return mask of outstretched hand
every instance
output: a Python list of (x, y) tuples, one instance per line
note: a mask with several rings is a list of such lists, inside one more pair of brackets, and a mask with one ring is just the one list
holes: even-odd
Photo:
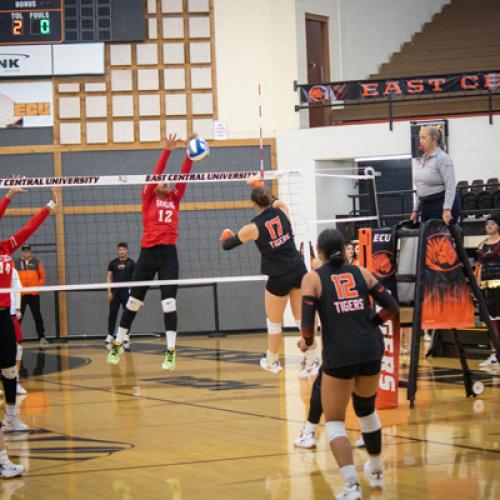
[(7, 198), (11, 200), (18, 194), (27, 192), (26, 190), (18, 187), (13, 187), (11, 188), (10, 188), (6, 195)]
[(50, 201), (49, 202), (47, 205), (51, 212), (52, 213), (54, 213), (58, 202), (57, 197), (56, 191), (53, 189), (51, 189)]
[(178, 138), (177, 134), (173, 133), (168, 135), (165, 141), (165, 149), (171, 150), (176, 149), (182, 147), (182, 143), (180, 139)]

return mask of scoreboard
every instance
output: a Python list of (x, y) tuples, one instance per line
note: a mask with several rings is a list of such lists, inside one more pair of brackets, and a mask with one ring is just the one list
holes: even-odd
[(62, 42), (64, 38), (63, 21), (63, 0), (0, 0), (0, 45), (37, 44), (58, 43)]

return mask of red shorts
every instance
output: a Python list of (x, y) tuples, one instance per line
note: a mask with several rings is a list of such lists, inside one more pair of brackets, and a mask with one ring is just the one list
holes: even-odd
[(20, 344), (23, 340), (23, 336), (20, 324), (16, 316), (14, 315), (13, 314), (12, 319), (14, 326), (16, 338), (16, 342)]

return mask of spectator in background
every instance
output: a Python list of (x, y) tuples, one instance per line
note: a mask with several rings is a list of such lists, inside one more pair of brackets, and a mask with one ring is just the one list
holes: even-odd
[[(42, 262), (39, 259), (32, 257), (31, 245), (25, 244), (21, 248), (21, 257), (15, 261), (15, 266), (19, 274), (23, 288), (43, 286), (45, 281), (46, 276)], [(24, 317), (26, 309), (29, 306), (34, 320), (37, 334), (39, 339), (40, 345), (46, 345), (48, 342), (45, 336), (45, 330), (42, 316), (40, 308), (40, 298), (38, 290), (30, 292), (22, 292), (21, 301), (21, 322)]]
[[(128, 245), (124, 241), (117, 244), (117, 251), (118, 257), (109, 262), (106, 279), (107, 283), (112, 283), (132, 281), (133, 272), (135, 267), (135, 262), (128, 257)], [(125, 310), (129, 295), (129, 288), (111, 288), (107, 290), (107, 297), (109, 302), (108, 329), (108, 333), (105, 340), (105, 345), (110, 348), (113, 340), (117, 316), (121, 305)]]
[[(500, 339), (500, 215), (495, 215), (488, 218), (485, 223), (485, 230), (487, 237), (479, 246), (477, 251), (479, 264), (479, 268), (476, 277), (486, 302), (487, 308), (495, 330), (495, 335)], [(497, 354), (493, 345), (490, 356), (484, 361), (480, 363), (480, 367), (500, 366)]]
[(420, 129), (419, 137), (423, 155), (413, 174), (413, 180), (416, 190), (416, 197), (410, 218), (415, 224), (420, 216), (422, 222), (432, 219), (442, 219), (445, 224), (456, 223), (460, 214), (460, 204), (459, 199), (456, 195), (456, 187), (455, 174), (453, 162), (447, 153), (440, 148), (441, 140), (441, 133), (437, 127), (425, 126)]

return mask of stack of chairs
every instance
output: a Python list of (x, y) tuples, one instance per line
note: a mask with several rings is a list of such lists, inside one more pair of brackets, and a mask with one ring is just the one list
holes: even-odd
[[(474, 179), (469, 186), (468, 181), (459, 181), (457, 184), (457, 191), (461, 194), (462, 206), (462, 211), (466, 213), (465, 215), (474, 215), (478, 216), (489, 213), (492, 211), (500, 210), (500, 189), (499, 178), (489, 178), (485, 183), (482, 179)], [(468, 214), (467, 212), (480, 211)]]

